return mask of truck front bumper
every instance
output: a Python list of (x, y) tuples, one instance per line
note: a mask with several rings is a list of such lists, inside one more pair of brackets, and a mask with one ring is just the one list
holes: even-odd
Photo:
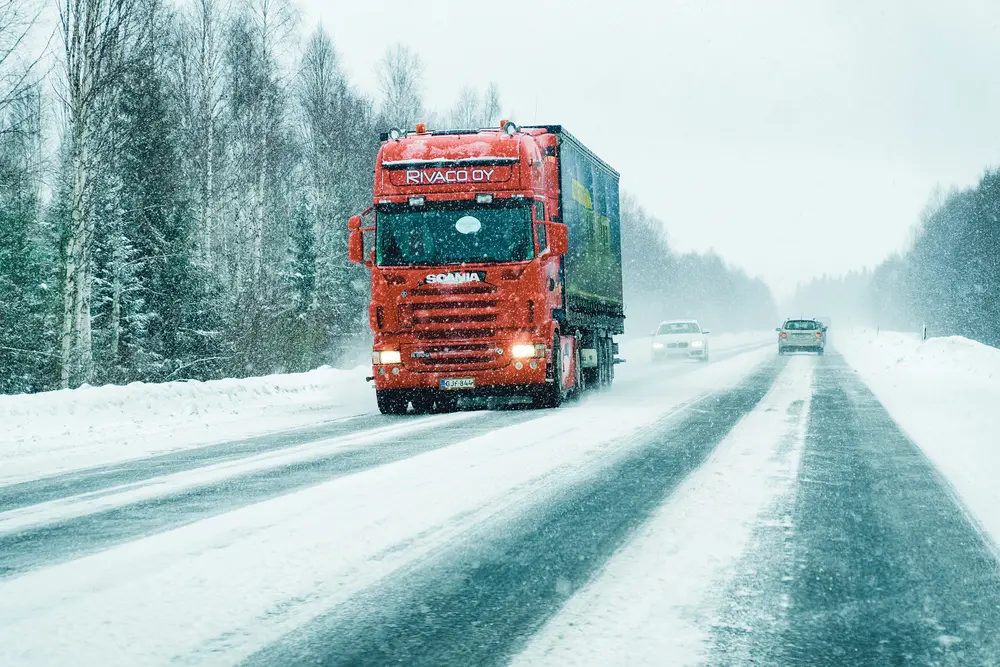
[[(533, 387), (546, 384), (546, 361), (543, 357), (518, 360), (498, 369), (459, 371), (454, 370), (435, 372), (422, 371), (418, 372), (408, 370), (404, 365), (379, 365), (372, 367), (376, 389), (381, 391), (402, 389), (417, 390), (436, 390), (458, 395), (516, 395), (524, 392)], [(459, 380), (466, 381), (471, 379), (473, 386), (453, 389), (442, 388), (442, 380)]]

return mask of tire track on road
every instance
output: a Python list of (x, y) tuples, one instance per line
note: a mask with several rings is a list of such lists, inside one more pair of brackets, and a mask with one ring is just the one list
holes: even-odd
[(369, 428), (388, 425), (401, 417), (384, 417), (380, 415), (355, 415), (319, 425), (187, 449), (101, 466), (0, 486), (0, 513), (45, 502), (147, 480), (212, 464), (235, 460), (244, 457), (353, 433)]
[[(842, 665), (1000, 665), (1000, 567), (994, 546), (973, 523), (949, 483), (902, 430), (838, 354), (819, 360), (806, 444), (792, 516), (791, 533), (762, 543), (784, 545), (764, 553), (748, 554), (746, 567), (762, 575), (750, 582), (746, 597), (771, 606), (729, 619), (726, 633), (717, 634), (715, 665), (837, 666)], [(734, 634), (731, 629), (742, 625), (747, 632)]]
[(12, 577), (34, 569), (84, 556), (138, 538), (177, 527), (337, 478), (453, 445), (498, 428), (538, 418), (544, 413), (518, 412), (490, 412), (435, 428), (418, 431), (394, 431), (382, 441), (336, 452), (326, 456), (268, 468), (248, 474), (236, 475), (209, 485), (198, 486), (102, 511), (0, 535), (0, 579)]
[[(418, 418), (414, 416), (388, 416), (375, 413), (351, 416), (316, 425), (212, 444), (58, 474), (0, 486), (0, 513), (47, 502), (149, 480), (214, 464), (237, 460), (242, 458), (351, 434)], [(721, 361), (761, 347), (759, 342), (720, 351), (714, 361)], [(664, 375), (663, 369), (654, 369), (641, 376), (644, 381), (654, 376), (664, 379), (676, 378), (698, 370), (699, 366), (691, 365), (672, 375)], [(629, 387), (640, 378), (630, 378), (615, 385)], [(545, 416), (545, 411), (534, 413), (538, 417)]]
[(693, 405), (685, 417), (675, 418), (635, 449), (532, 513), (521, 515), (502, 527), (493, 526), (449, 552), (358, 596), (248, 659), (246, 665), (303, 664), (326, 665), (497, 665), (506, 663), (530, 637), (577, 589), (584, 585), (690, 472), (697, 468), (740, 419), (759, 403), (786, 362), (775, 359), (736, 387), (712, 395)]
[[(440, 416), (446, 419), (460, 418), (459, 422), (428, 429), (426, 417), (357, 416), (314, 427), (206, 446), (0, 487), (0, 497), (9, 524), (5, 531), (0, 511), (0, 580), (86, 555), (340, 477), (453, 445), (493, 430), (545, 417), (551, 410), (514, 410)], [(303, 447), (315, 442), (318, 447), (337, 437), (361, 436), (384, 429), (393, 431), (376, 441), (295, 462), (268, 464), (253, 472), (236, 473), (217, 480), (196, 481), (171, 490), (168, 483), (161, 494), (155, 487), (172, 475), (186, 479), (186, 473), (197, 476), (200, 470)], [(665, 384), (706, 367), (693, 363), (659, 379)], [(717, 362), (748, 352), (741, 348), (717, 355)], [(422, 425), (423, 431), (395, 430), (408, 422)], [(138, 490), (140, 497), (149, 486), (148, 497), (127, 499), (128, 494)], [(625, 381), (621, 387), (627, 394), (635, 382)], [(54, 501), (54, 507), (41, 507)], [(64, 510), (59, 504), (68, 501)]]

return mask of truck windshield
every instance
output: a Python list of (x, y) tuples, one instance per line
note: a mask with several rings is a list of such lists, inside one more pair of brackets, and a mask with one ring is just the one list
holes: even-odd
[(404, 266), (415, 265), (430, 266), (484, 262), (513, 262), (526, 261), (534, 257), (534, 245), (531, 230), (531, 213), (527, 206), (511, 207), (479, 207), (389, 211), (380, 211), (377, 216), (376, 231), (376, 263), (381, 266)]

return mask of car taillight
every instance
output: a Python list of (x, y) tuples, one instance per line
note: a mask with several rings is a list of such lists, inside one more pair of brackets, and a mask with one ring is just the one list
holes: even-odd
[(780, 337), (783, 338), (787, 338), (788, 334), (785, 332), (781, 332)]
[(821, 338), (822, 336), (822, 332), (816, 332), (816, 336), (817, 338)]

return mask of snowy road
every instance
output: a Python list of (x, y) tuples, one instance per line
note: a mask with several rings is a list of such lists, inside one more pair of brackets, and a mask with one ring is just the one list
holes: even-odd
[(1000, 571), (996, 548), (953, 488), (895, 422), (840, 355), (776, 357), (772, 345), (745, 344), (714, 351), (712, 364), (626, 365), (611, 392), (584, 398), (556, 411), (497, 410), (402, 418), (355, 413), (299, 429), (236, 439), (17, 481), (0, 487), (0, 665), (248, 664), (253, 665), (639, 665), (996, 664), (1000, 653)]

